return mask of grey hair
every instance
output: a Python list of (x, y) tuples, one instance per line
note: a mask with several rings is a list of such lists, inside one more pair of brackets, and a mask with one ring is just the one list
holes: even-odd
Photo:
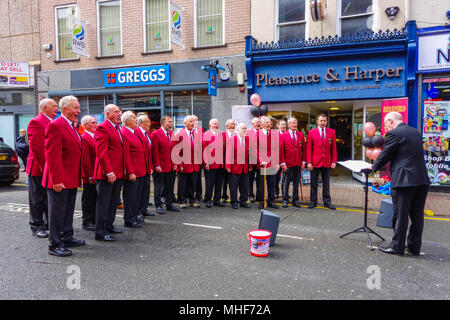
[(244, 126), (247, 127), (247, 124), (244, 122), (243, 122), (239, 123), (239, 125), (237, 127), (238, 130), (242, 127)]
[(255, 124), (258, 120), (261, 120), (257, 117), (256, 117), (254, 118), (253, 118), (251, 122), (253, 123), (251, 124)]
[(229, 126), (227, 125), (232, 122), (234, 123), (236, 122), (232, 119), (228, 119), (225, 124), (225, 126)]
[(289, 118), (287, 123), (288, 125), (293, 121), (297, 121), (298, 124), (298, 119), (294, 117), (290, 117), (292, 118)]
[(59, 102), (59, 108), (61, 112), (64, 108), (65, 108), (71, 105), (72, 102), (74, 101), (78, 102), (78, 98), (72, 95), (68, 95), (70, 96), (64, 96)]
[(39, 106), (39, 111), (41, 112), (44, 107), (51, 101), (55, 102), (56, 103), (53, 99), (49, 98), (44, 98), (44, 99), (40, 101)]
[(133, 115), (135, 114), (131, 111), (126, 111), (122, 114), (121, 119), (122, 125), (126, 125), (127, 120), (129, 120), (132, 115)]
[(191, 115), (189, 115), (185, 117), (183, 123), (186, 124), (186, 122), (190, 120), (193, 116)]
[(263, 123), (268, 120), (271, 121), (271, 119), (269, 117), (265, 116), (264, 115), (261, 119), (262, 124)]
[(214, 122), (212, 121), (218, 121), (218, 119), (214, 118), (209, 121), (209, 125), (210, 125)]
[(394, 121), (403, 121), (402, 115), (399, 113), (395, 111), (393, 111), (386, 114), (384, 119), (385, 121), (389, 119), (393, 120)]
[(95, 119), (90, 115), (86, 115), (84, 116), (83, 116), (80, 122), (81, 122), (81, 125), (85, 126), (85, 124), (89, 122), (91, 119)]
[(137, 116), (137, 121), (138, 125), (139, 125), (144, 122), (147, 117), (150, 121), (150, 119), (147, 114), (143, 113), (141, 113), (141, 114)]
[(104, 111), (104, 113), (105, 117), (107, 113), (110, 113), (113, 108), (118, 107), (118, 106), (113, 104), (109, 104), (105, 106)]

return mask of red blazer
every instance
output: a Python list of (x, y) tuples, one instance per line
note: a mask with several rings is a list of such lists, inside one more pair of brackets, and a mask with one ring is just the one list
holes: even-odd
[(147, 173), (147, 159), (146, 155), (147, 151), (138, 136), (137, 131), (141, 129), (136, 128), (133, 133), (128, 129), (126, 127), (122, 127), (121, 130), (122, 136), (126, 142), (127, 146), (128, 146), (125, 150), (125, 157), (129, 163), (129, 167), (127, 169), (127, 176), (131, 174), (135, 174), (137, 178), (144, 177)]
[(320, 138), (320, 129), (316, 128), (308, 132), (307, 147), (307, 163), (312, 163), (313, 167), (323, 167), (330, 168), (332, 163), (337, 163), (337, 154), (336, 137), (335, 130), (326, 127), (325, 134), (325, 139)]
[[(162, 128), (153, 131), (151, 135), (152, 147), (152, 156), (153, 168), (160, 166), (163, 173), (170, 172), (173, 168), (173, 164), (171, 156), (172, 148), (173, 146), (172, 141), (168, 139)], [(170, 131), (169, 134), (172, 139), (173, 133), (174, 132)]]
[[(178, 171), (184, 173), (189, 173), (198, 172), (200, 169), (202, 161), (202, 145), (201, 136), (197, 133), (193, 132), (193, 142), (191, 139), (185, 128), (183, 128), (176, 134), (173, 142), (173, 148), (176, 148), (174, 157), (178, 158), (179, 162)], [(199, 147), (195, 148), (193, 144), (197, 144)], [(184, 151), (189, 151), (185, 156)], [(188, 161), (184, 161), (184, 157), (188, 159)], [(198, 152), (197, 156), (195, 156), (195, 152)]]
[[(267, 168), (273, 167), (273, 169), (276, 169), (276, 165), (279, 165), (282, 158), (281, 153), (280, 142), (281, 138), (277, 130), (269, 130), (270, 134), (268, 136), (264, 135), (264, 131), (262, 129), (257, 132), (257, 162), (258, 160), (257, 168), (260, 169), (262, 162), (267, 162)], [(272, 164), (271, 160), (272, 158), (272, 143), (276, 143), (275, 141), (274, 135), (278, 135), (279, 139), (278, 140), (278, 145), (275, 149), (278, 154), (278, 162)], [(261, 139), (267, 139), (265, 141)]]
[(151, 174), (153, 169), (152, 152), (152, 148), (151, 143), (147, 137), (150, 137), (150, 133), (146, 132), (147, 136), (144, 135), (141, 130), (138, 126), (135, 130), (136, 135), (139, 139), (144, 148), (145, 152), (144, 153), (146, 164), (146, 166), (147, 174)]
[(95, 180), (103, 180), (107, 179), (106, 174), (112, 172), (114, 173), (117, 179), (122, 179), (126, 177), (125, 171), (129, 165), (128, 161), (125, 157), (125, 150), (127, 147), (125, 139), (121, 140), (119, 133), (115, 127), (106, 119), (104, 122), (98, 125), (94, 135), (96, 150), (96, 157), (97, 155), (94, 172), (95, 172)]
[(72, 189), (77, 188), (81, 185), (82, 139), (61, 115), (60, 117), (53, 121), (47, 126), (45, 138), (45, 152), (46, 160), (42, 182), (42, 187), (51, 188), (56, 184), (63, 183), (66, 189)]
[(226, 169), (231, 169), (231, 174), (243, 174), (241, 173), (248, 174), (250, 165), (249, 164), (249, 138), (247, 135), (245, 138), (245, 150), (242, 146), (238, 135), (234, 135), (232, 140), (234, 145), (234, 157), (232, 163), (227, 163), (225, 166)]
[(45, 130), (48, 125), (51, 121), (44, 115), (41, 113), (30, 121), (27, 129), (27, 133), (29, 141), (29, 152), (27, 165), (26, 169), (26, 173), (30, 176), (41, 176), (42, 178), (45, 164), (45, 152), (44, 148), (45, 142)]
[[(224, 142), (223, 139), (223, 135), (220, 131), (218, 133), (217, 139), (212, 130), (208, 130), (203, 136), (203, 146), (204, 154), (203, 156), (204, 164), (209, 164), (209, 169), (218, 169), (224, 167), (223, 146)], [(216, 151), (220, 151), (217, 154)]]
[(89, 133), (85, 132), (82, 136), (83, 142), (83, 147), (82, 170), (82, 183), (85, 184), (89, 182), (89, 177), (94, 177), (94, 172), (96, 156), (95, 147), (95, 141)]
[(296, 142), (293, 140), (289, 130), (288, 130), (280, 136), (281, 157), (280, 163), (285, 163), (287, 167), (296, 167), (297, 165), (299, 168), (304, 160), (306, 163), (306, 142), (303, 133), (299, 131), (296, 131)]

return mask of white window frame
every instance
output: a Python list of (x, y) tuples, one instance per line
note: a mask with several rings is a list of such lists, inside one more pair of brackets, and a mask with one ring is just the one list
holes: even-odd
[(169, 41), (169, 45), (167, 49), (160, 50), (156, 50), (148, 51), (147, 44), (147, 30), (146, 25), (147, 27), (146, 18), (146, 6), (147, 0), (143, 0), (143, 37), (144, 53), (148, 53), (163, 52), (170, 51), (172, 50), (171, 41), (172, 39), (170, 29), (171, 22), (170, 24), (171, 15), (171, 11), (170, 13), (171, 7), (171, 1), (167, 0), (168, 4), (168, 15)]
[[(309, 25), (307, 17), (308, 17), (309, 11), (309, 5), (310, 1), (309, 0), (305, 0), (305, 20), (293, 21), (291, 22), (279, 23), (279, 0), (275, 0), (275, 23), (274, 34), (275, 32), (274, 38), (276, 42), (280, 41), (280, 36), (279, 38), (280, 32), (280, 26), (285, 26), (301, 24), (305, 24), (305, 34), (304, 39), (308, 39), (309, 35)], [(301, 40), (303, 39), (298, 39)]]
[(198, 31), (198, 27), (197, 29), (198, 22), (197, 18), (198, 0), (194, 0), (194, 48), (204, 48), (225, 45), (226, 43), (225, 34), (226, 36), (225, 21), (226, 17), (225, 6), (225, 1), (227, 0), (222, 0), (222, 32), (223, 30), (222, 38), (223, 40), (221, 44), (217, 44), (205, 46), (198, 46), (198, 35), (197, 37)]
[(100, 34), (100, 19), (99, 8), (101, 3), (114, 2), (119, 2), (120, 10), (119, 9), (120, 15), (120, 43), (121, 41), (120, 53), (116, 55), (123, 55), (123, 37), (122, 10), (122, 5), (121, 0), (97, 0), (96, 5), (97, 26), (97, 53), (98, 57), (102, 57), (117, 56), (115, 55), (102, 55), (101, 51)]
[(378, 11), (378, 0), (372, 0), (372, 12), (370, 13), (366, 13), (353, 15), (342, 17), (342, 0), (337, 0), (336, 17), (336, 34), (340, 36), (342, 36), (341, 24), (342, 19), (354, 18), (358, 17), (373, 16), (372, 31), (376, 32), (378, 28), (377, 21), (379, 9)]
[(79, 14), (78, 7), (76, 4), (66, 4), (68, 5), (63, 5), (55, 6), (54, 9), (55, 32), (56, 56), (56, 61), (64, 61), (68, 60), (79, 59), (79, 55), (77, 53), (76, 58), (67, 58), (61, 59), (60, 57), (59, 46), (59, 42), (58, 21), (58, 9), (71, 8), (75, 7), (75, 15), (77, 18)]

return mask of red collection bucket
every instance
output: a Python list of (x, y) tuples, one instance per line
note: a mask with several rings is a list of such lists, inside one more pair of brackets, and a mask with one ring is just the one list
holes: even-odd
[(269, 253), (270, 238), (272, 233), (270, 231), (264, 230), (253, 230), (248, 232), (248, 237), (250, 244), (250, 252), (253, 256), (260, 257), (264, 257), (268, 255)]

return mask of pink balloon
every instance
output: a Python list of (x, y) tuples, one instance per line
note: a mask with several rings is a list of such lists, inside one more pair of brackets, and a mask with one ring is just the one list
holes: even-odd
[(259, 94), (255, 93), (251, 95), (250, 100), (251, 104), (258, 107), (261, 105), (261, 98)]
[(373, 157), (373, 153), (375, 149), (373, 148), (366, 148), (365, 154), (366, 152), (366, 157), (372, 160), (374, 160)]
[(364, 131), (369, 137), (373, 137), (375, 133), (376, 129), (375, 125), (371, 122), (366, 122), (363, 127)]
[(381, 153), (381, 149), (379, 148), (377, 148), (373, 150), (372, 153), (373, 160), (376, 160), (380, 154)]

